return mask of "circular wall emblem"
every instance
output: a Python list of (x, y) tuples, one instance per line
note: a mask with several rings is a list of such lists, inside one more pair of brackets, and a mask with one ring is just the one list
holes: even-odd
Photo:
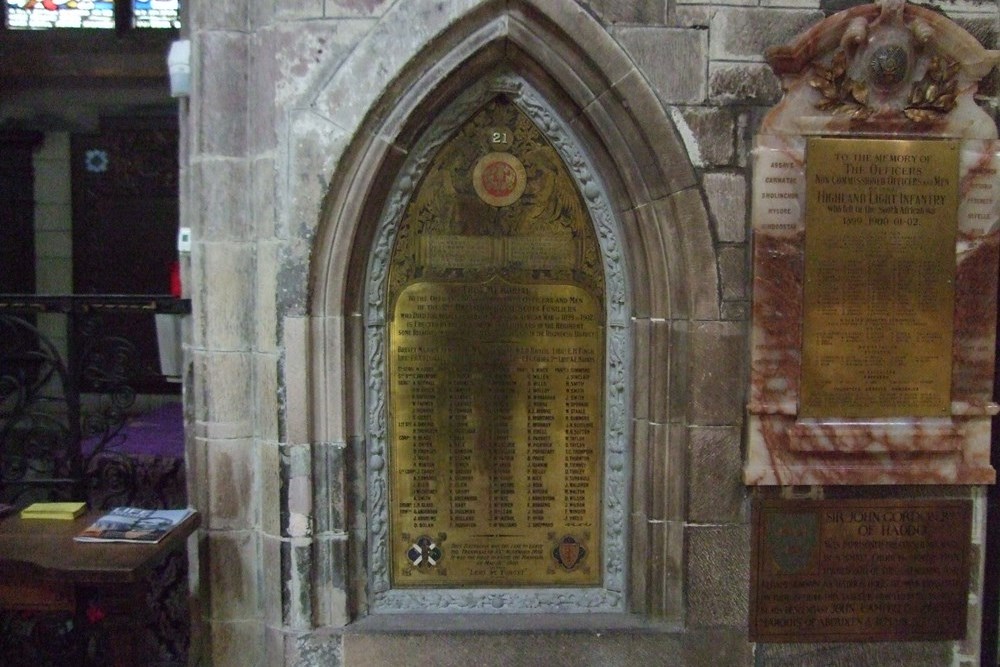
[(896, 44), (889, 44), (878, 48), (871, 54), (868, 66), (870, 79), (878, 85), (885, 87), (891, 87), (903, 82), (909, 73), (910, 65), (908, 52), (903, 46)]
[(485, 202), (490, 205), (500, 207), (509, 205), (519, 200), (525, 190), (526, 173), (523, 165), (517, 157), (508, 153), (492, 152), (479, 159), (473, 170), (473, 182), (476, 193)]

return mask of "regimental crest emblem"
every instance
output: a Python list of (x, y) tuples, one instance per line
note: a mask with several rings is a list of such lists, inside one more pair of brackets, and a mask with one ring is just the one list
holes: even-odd
[(555, 560), (559, 563), (561, 567), (568, 571), (574, 570), (586, 556), (587, 551), (581, 543), (572, 536), (565, 536), (556, 546), (553, 550), (552, 555)]
[(501, 207), (508, 206), (518, 201), (525, 192), (526, 182), (526, 171), (522, 162), (514, 155), (503, 152), (492, 152), (479, 159), (473, 169), (473, 184), (475, 191), (482, 201), (494, 207)]
[(819, 517), (817, 513), (811, 512), (785, 513), (773, 512), (765, 515), (765, 541), (772, 561), (780, 574), (801, 574), (814, 560), (814, 556), (819, 540)]
[(441, 549), (429, 536), (423, 535), (416, 540), (407, 551), (407, 557), (412, 565), (419, 568), (427, 568), (436, 566), (443, 557), (443, 553)]

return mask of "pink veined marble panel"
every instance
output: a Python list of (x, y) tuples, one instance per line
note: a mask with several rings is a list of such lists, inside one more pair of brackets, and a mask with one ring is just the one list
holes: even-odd
[[(1000, 53), (983, 49), (968, 33), (942, 15), (895, 0), (856, 7), (828, 18), (788, 45), (770, 51), (769, 61), (784, 83), (785, 95), (765, 119), (755, 145), (752, 208), (753, 250), (753, 296), (747, 456), (743, 480), (750, 485), (909, 484), (991, 484), (996, 474), (989, 462), (990, 417), (999, 411), (992, 395), (994, 369), (998, 263), (1000, 259), (1000, 150), (994, 121), (972, 99), (978, 82), (1000, 59)], [(802, 418), (799, 414), (803, 340), (802, 335), (807, 193), (806, 150), (810, 137), (832, 135), (848, 138), (958, 141), (960, 149), (956, 232), (950, 416), (918, 418), (904, 413), (889, 419)]]

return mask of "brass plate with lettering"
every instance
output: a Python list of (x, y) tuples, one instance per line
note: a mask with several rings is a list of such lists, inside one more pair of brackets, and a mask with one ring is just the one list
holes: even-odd
[(958, 499), (852, 500), (762, 500), (754, 503), (750, 604), (750, 637), (751, 641), (793, 642), (950, 640), (965, 638), (970, 569), (971, 501)]
[[(597, 240), (584, 203), (559, 155), (518, 108), (498, 97), (441, 147), (404, 213), (390, 265), (388, 296), (389, 475), (391, 574), (393, 587), (444, 587), (597, 586), (602, 582), (602, 530), (605, 336), (604, 283)], [(485, 165), (512, 166), (510, 172), (484, 173)]]
[[(598, 304), (582, 290), (574, 286), (513, 285), (499, 279), (483, 284), (414, 283), (397, 299), (391, 334), (394, 451), (392, 507), (396, 550), (407, 557), (394, 559), (396, 585), (598, 583), (599, 575), (601, 472), (599, 381), (603, 341)], [(437, 550), (432, 564), (426, 549)], [(574, 553), (552, 555), (572, 547)]]
[(958, 198), (958, 143), (953, 141), (846, 139), (813, 138), (807, 145), (807, 200), (803, 334), (800, 416), (859, 418), (950, 415), (956, 231)]

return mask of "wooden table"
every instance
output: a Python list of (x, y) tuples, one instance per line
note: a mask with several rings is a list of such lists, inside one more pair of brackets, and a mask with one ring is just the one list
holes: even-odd
[(196, 512), (156, 544), (111, 543), (79, 543), (72, 538), (106, 512), (92, 511), (72, 521), (48, 520), (25, 520), (13, 515), (0, 521), (0, 609), (73, 612), (79, 624), (86, 624), (86, 612), (92, 601), (107, 615), (100, 622), (107, 628), (111, 665), (149, 665), (153, 660), (148, 647), (142, 645), (143, 629), (150, 616), (146, 600), (149, 574), (172, 551), (185, 548), (186, 539), (200, 524), (200, 517)]

